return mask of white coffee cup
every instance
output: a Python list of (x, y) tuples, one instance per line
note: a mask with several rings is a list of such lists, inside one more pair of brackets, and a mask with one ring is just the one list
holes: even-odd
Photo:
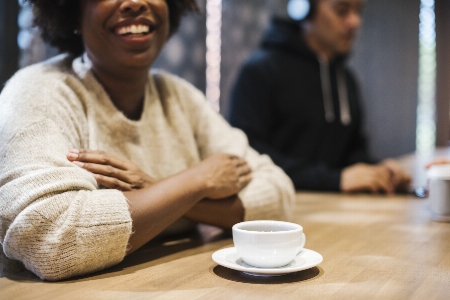
[(239, 255), (245, 263), (252, 266), (262, 268), (274, 268), (284, 266), (291, 262), (304, 247), (306, 239), (302, 226), (294, 223), (270, 220), (260, 220), (256, 221), (248, 221), (235, 224), (232, 228), (233, 240), (236, 249)]
[(441, 221), (450, 222), (450, 165), (435, 165), (431, 166), (427, 173), (427, 176), (429, 180), (429, 198), (430, 206), (432, 214), (432, 219), (437, 221)]

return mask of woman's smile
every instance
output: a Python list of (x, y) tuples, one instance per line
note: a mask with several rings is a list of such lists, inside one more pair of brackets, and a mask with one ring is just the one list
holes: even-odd
[(156, 58), (167, 40), (169, 33), (169, 19), (167, 3), (163, 0), (147, 0), (97, 1), (83, 0), (82, 5), (81, 33), (85, 48), (94, 65), (94, 69), (98, 71), (101, 69), (106, 70), (110, 73), (123, 74), (124, 68), (137, 68), (148, 69)]
[(138, 19), (132, 19), (122, 21), (115, 25), (111, 31), (119, 40), (125, 47), (131, 50), (136, 49), (136, 50), (143, 49), (150, 47), (156, 33), (158, 26), (155, 22), (145, 18)]

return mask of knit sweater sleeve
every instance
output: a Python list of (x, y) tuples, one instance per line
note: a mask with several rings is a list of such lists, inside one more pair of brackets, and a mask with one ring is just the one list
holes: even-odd
[(116, 264), (124, 258), (131, 229), (131, 219), (126, 198), (118, 190), (99, 190), (95, 180), (88, 172), (74, 166), (65, 157), (68, 150), (75, 147), (82, 147), (87, 129), (83, 121), (83, 108), (77, 98), (80, 91), (70, 87), (70, 78), (62, 78), (61, 74), (49, 75), (41, 71), (42, 67), (33, 67), (19, 72), (10, 80), (0, 96), (0, 242), (7, 259), (20, 261), (28, 269), (43, 279), (58, 280), (99, 270)]
[(174, 77), (172, 86), (176, 87), (179, 98), (183, 105), (192, 125), (201, 159), (205, 158), (216, 153), (229, 153), (245, 158), (252, 168), (252, 181), (238, 194), (245, 208), (245, 220), (260, 219), (288, 219), (295, 196), (295, 191), (292, 183), (288, 176), (265, 155), (261, 155), (249, 146), (246, 135), (240, 130), (230, 126), (221, 115), (214, 111), (207, 102), (204, 95), (185, 81)]

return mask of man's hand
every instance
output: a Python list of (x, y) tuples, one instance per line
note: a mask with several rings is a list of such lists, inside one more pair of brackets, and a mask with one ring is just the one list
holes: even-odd
[(341, 176), (341, 190), (345, 192), (351, 192), (368, 191), (374, 193), (392, 193), (396, 191), (403, 191), (407, 189), (411, 181), (410, 175), (406, 173), (396, 161), (391, 159), (387, 159), (377, 165), (372, 165), (360, 163), (348, 167), (343, 170)]
[(342, 192), (353, 192), (368, 191), (374, 193), (394, 193), (395, 187), (391, 180), (391, 172), (386, 166), (380, 165), (372, 165), (360, 163), (352, 165), (342, 170), (340, 186)]
[(92, 173), (98, 184), (102, 185), (108, 188), (121, 190), (122, 191), (128, 191), (145, 188), (156, 182), (156, 180), (141, 170), (137, 165), (126, 159), (122, 159), (103, 151), (99, 151), (83, 149), (71, 149), (67, 155), (67, 158), (76, 165)]
[(411, 176), (403, 170), (399, 163), (392, 159), (385, 159), (381, 164), (386, 167), (388, 168), (391, 173), (391, 179), (396, 191), (406, 191), (408, 188), (411, 182)]

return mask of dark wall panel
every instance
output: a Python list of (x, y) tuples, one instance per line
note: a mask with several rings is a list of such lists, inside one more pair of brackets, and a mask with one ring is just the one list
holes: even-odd
[(450, 40), (449, 36), (450, 28), (450, 1), (446, 0), (436, 0), (436, 47), (437, 61), (436, 104), (436, 146), (448, 146), (450, 138), (450, 54)]
[(17, 17), (19, 10), (19, 5), (17, 0), (0, 0), (0, 91), (1, 91), (5, 83), (14, 73), (18, 69), (19, 59), (19, 51), (17, 43), (17, 36), (18, 32)]
[(378, 0), (367, 2), (363, 26), (355, 47), (351, 63), (360, 79), (366, 116), (366, 130), (370, 138), (370, 148), (375, 157), (382, 158), (396, 156), (415, 151), (418, 89), (418, 44), (420, 0), (413, 0)]

